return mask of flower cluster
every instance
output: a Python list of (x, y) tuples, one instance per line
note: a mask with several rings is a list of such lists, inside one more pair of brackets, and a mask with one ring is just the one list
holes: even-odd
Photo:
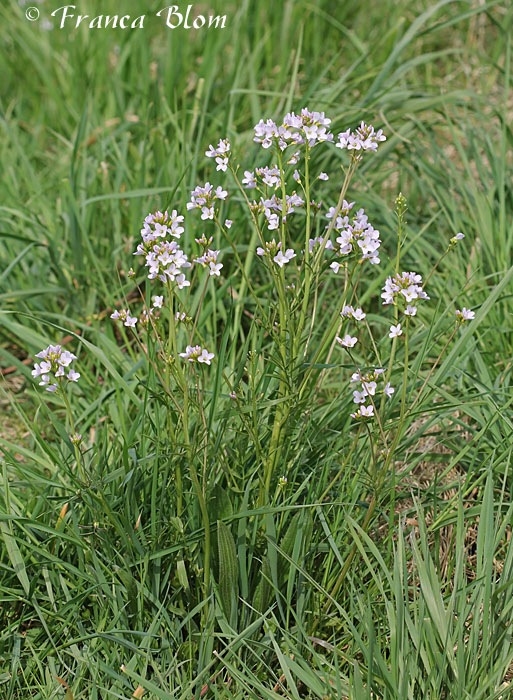
[(428, 300), (429, 296), (425, 292), (422, 287), (422, 279), (421, 275), (411, 272), (403, 272), (387, 278), (381, 295), (384, 305), (396, 303), (396, 299), (402, 299), (407, 305), (404, 313), (410, 316), (414, 316), (417, 310), (416, 306), (411, 305), (411, 301)]
[(346, 334), (343, 338), (338, 337), (338, 336), (335, 338), (336, 342), (340, 344), (342, 346), (347, 348), (351, 348), (354, 347), (357, 342), (357, 338), (355, 337), (351, 337), (350, 334)]
[(216, 162), (216, 170), (225, 172), (227, 170), (231, 148), (228, 139), (220, 139), (216, 148), (209, 144), (209, 149), (205, 153), (206, 156), (210, 158), (215, 158)]
[(195, 242), (199, 245), (200, 245), (205, 249), (209, 248), (213, 241), (213, 237), (211, 235), (208, 239), (204, 233), (203, 233), (201, 237), (199, 238), (195, 238)]
[(270, 148), (274, 141), (283, 152), (289, 145), (300, 145), (306, 143), (311, 147), (319, 143), (333, 140), (333, 134), (326, 129), (332, 121), (322, 112), (310, 111), (304, 107), (298, 116), (292, 111), (285, 116), (281, 125), (276, 124), (273, 120), (269, 119), (265, 121), (261, 120), (254, 128), (254, 141), (261, 144), (266, 149)]
[(184, 358), (191, 363), (196, 363), (194, 362), (203, 363), (209, 365), (211, 364), (211, 360), (215, 357), (214, 353), (210, 353), (205, 349), (198, 345), (195, 346), (187, 345), (186, 352), (180, 353), (180, 357)]
[(353, 419), (360, 419), (369, 418), (374, 416), (374, 408), (372, 404), (366, 406), (362, 405), (354, 412), (350, 414)]
[[(157, 317), (159, 310), (163, 308), (164, 302), (164, 295), (157, 295), (152, 297), (152, 304), (149, 309), (143, 309), (140, 320), (142, 324), (146, 326), (150, 322), (150, 318)], [(138, 319), (132, 319), (135, 321)], [(115, 316), (110, 316), (113, 318)]]
[(179, 238), (184, 231), (182, 224), (184, 220), (183, 216), (178, 215), (177, 211), (174, 209), (170, 215), (166, 210), (163, 214), (160, 210), (145, 217), (143, 228), (141, 230), (141, 236), (143, 240), (143, 244), (139, 244), (138, 248), (139, 254), (144, 254), (144, 244), (150, 244), (160, 238), (166, 238), (167, 234)]
[[(149, 268), (148, 278), (153, 279), (157, 278), (163, 282), (169, 280), (176, 283), (179, 289), (191, 284), (186, 280), (183, 269), (191, 266), (187, 256), (180, 247), (177, 241), (173, 240), (165, 240), (151, 246), (151, 249), (146, 252), (146, 261), (145, 265)], [(142, 253), (136, 252), (135, 255), (139, 255)]]
[(128, 309), (124, 309), (119, 311), (117, 310), (111, 314), (110, 318), (114, 320), (121, 320), (126, 327), (130, 327), (135, 328), (135, 326), (138, 321), (137, 317), (132, 317)]
[(77, 382), (81, 374), (73, 370), (70, 366), (73, 360), (77, 359), (73, 353), (62, 349), (61, 345), (50, 346), (35, 355), (41, 362), (35, 364), (31, 374), (35, 378), (41, 377), (39, 385), (45, 387), (47, 391), (54, 392), (58, 390), (60, 384), (65, 380), (69, 382)]
[(469, 309), (465, 307), (464, 307), (460, 310), (456, 310), (455, 314), (460, 323), (465, 321), (468, 320), (473, 320), (475, 317), (475, 312), (474, 312)]
[[(357, 404), (364, 404), (368, 397), (374, 397), (379, 390), (390, 399), (395, 390), (388, 382), (384, 386), (380, 387), (380, 382), (384, 382), (384, 370), (377, 368), (365, 373), (355, 372), (351, 377), (351, 383), (360, 383), (361, 389), (353, 391), (353, 401)], [(373, 415), (372, 414), (361, 414), (363, 415)]]
[(224, 201), (226, 198), (228, 193), (219, 185), (214, 191), (214, 187), (207, 181), (203, 187), (197, 186), (191, 193), (191, 199), (187, 204), (187, 211), (196, 208), (201, 209), (201, 220), (214, 219), (214, 203), (218, 200)]
[(271, 257), (276, 264), (281, 268), (296, 256), (295, 252), (291, 249), (287, 249), (284, 253), (281, 249), (281, 242), (276, 242), (274, 238), (273, 240), (264, 244), (266, 248), (258, 247), (256, 251), (258, 256), (264, 256)]
[[(348, 203), (344, 200), (342, 208), (331, 227), (339, 234), (336, 240), (336, 244), (333, 248), (339, 257), (344, 257), (353, 253), (361, 253), (361, 260), (367, 260), (372, 264), (378, 264), (380, 260), (378, 252), (381, 244), (380, 233), (369, 223), (368, 218), (363, 209), (359, 209), (351, 220), (349, 214), (355, 203)], [(341, 262), (335, 261), (329, 266), (336, 274), (340, 270)], [(335, 209), (331, 207), (326, 217), (332, 220), (335, 215)]]
[(210, 276), (220, 276), (220, 270), (222, 269), (223, 265), (217, 262), (217, 259), (220, 251), (208, 249), (204, 253), (203, 255), (195, 259), (194, 258), (194, 262), (200, 264), (205, 267), (209, 266), (209, 272)]
[(263, 184), (267, 186), (276, 188), (280, 186), (281, 182), (281, 174), (279, 168), (275, 165), (269, 167), (267, 166), (259, 168), (256, 168), (255, 172), (257, 176), (261, 178)]
[(377, 132), (372, 125), (367, 125), (362, 121), (359, 127), (354, 132), (349, 129), (342, 133), (338, 133), (338, 141), (336, 146), (341, 149), (360, 151), (371, 151), (376, 152), (378, 147), (379, 142), (384, 142), (386, 139), (381, 128)]
[(244, 187), (248, 189), (255, 189), (257, 186), (257, 182), (255, 176), (255, 172), (247, 170), (244, 173), (244, 177), (241, 182)]
[(294, 213), (294, 207), (300, 207), (304, 205), (303, 199), (294, 191), (291, 195), (286, 195), (285, 202), (285, 213), (283, 213), (283, 200), (274, 195), (268, 199), (261, 198), (259, 202), (253, 201), (250, 206), (254, 214), (258, 214), (263, 213), (267, 221), (268, 230), (276, 230), (280, 227), (281, 217), (285, 223), (289, 214)]
[[(322, 245), (324, 242), (324, 237), (320, 236), (309, 240), (309, 252), (312, 253), (316, 245)], [(325, 250), (334, 250), (334, 247), (332, 241), (328, 239), (325, 245)]]
[(344, 318), (352, 318), (357, 321), (361, 321), (365, 319), (366, 315), (361, 308), (354, 308), (350, 305), (345, 305), (339, 315)]
[[(174, 209), (171, 214), (159, 212), (147, 215), (141, 232), (142, 242), (138, 244), (134, 256), (145, 256), (145, 265), (149, 270), (148, 279), (159, 279), (163, 282), (169, 280), (175, 282), (180, 289), (189, 285), (182, 270), (191, 266), (186, 254), (184, 253), (176, 239), (180, 238), (184, 230), (182, 224), (184, 217), (178, 214)], [(125, 321), (125, 325), (135, 325)], [(120, 315), (112, 318), (121, 318)]]

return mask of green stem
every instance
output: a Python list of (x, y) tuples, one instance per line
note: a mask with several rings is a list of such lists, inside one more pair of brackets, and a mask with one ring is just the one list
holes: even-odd
[(300, 342), (303, 331), (309, 302), (311, 283), (310, 246), (311, 222), (310, 182), (309, 169), (309, 160), (310, 156), (308, 142), (305, 149), (305, 188), (306, 210), (305, 244), (304, 261), (305, 268), (304, 289), (300, 316), (297, 328), (296, 339), (295, 356), (297, 356)]
[[(59, 376), (58, 380), (60, 392), (63, 398), (66, 410), (66, 412), (71, 433), (71, 437), (74, 437), (76, 433), (71, 407), (67, 394), (66, 389), (61, 378)], [(83, 458), (78, 445), (72, 439), (72, 443), (74, 448), (75, 457), (81, 480), (84, 482), (86, 481), (85, 466), (83, 463)]]

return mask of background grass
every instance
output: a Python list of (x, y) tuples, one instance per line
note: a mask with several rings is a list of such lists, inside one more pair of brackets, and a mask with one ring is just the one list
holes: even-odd
[[(139, 684), (148, 698), (192, 698), (212, 679), (206, 698), (513, 698), (510, 685), (513, 561), (510, 547), (512, 420), (512, 222), (511, 39), (513, 8), (504, 2), (293, 1), (213, 2), (209, 8), (228, 16), (226, 30), (195, 32), (166, 29), (154, 15), (160, 3), (124, 2), (122, 11), (148, 15), (144, 31), (47, 30), (25, 19), (25, 9), (10, 1), (0, 7), (1, 44), (0, 319), (2, 379), (2, 490), (0, 496), (0, 697), (5, 698), (130, 698)], [(386, 488), (372, 531), (361, 530), (367, 495), (364, 446), (358, 446), (327, 506), (318, 502), (352, 443), (344, 423), (350, 405), (333, 376), (305, 431), (299, 423), (283, 457), (293, 486), (265, 516), (264, 532), (255, 526), (249, 503), (256, 464), (245, 435), (226, 408), (215, 416), (211, 435), (226, 447), (215, 466), (211, 507), (235, 537), (238, 561), (231, 610), (220, 607), (202, 630), (196, 621), (205, 603), (197, 595), (195, 562), (202, 535), (191, 494), (186, 524), (174, 518), (170, 461), (174, 454), (159, 405), (137, 382), (135, 359), (125, 352), (107, 315), (131, 285), (125, 276), (143, 217), (151, 210), (185, 203), (189, 190), (212, 175), (203, 153), (207, 146), (228, 134), (241, 161), (253, 164), (259, 153), (250, 143), (253, 123), (304, 106), (327, 111), (337, 132), (364, 119), (383, 126), (389, 139), (359, 171), (350, 189), (383, 235), (385, 253), (395, 255), (394, 199), (400, 190), (408, 199), (408, 231), (404, 267), (427, 275), (449, 237), (462, 230), (467, 238), (443, 264), (429, 291), (441, 314), (454, 300), (481, 311), (434, 374), (430, 399), (405, 437), (397, 489)], [(26, 357), (69, 335), (83, 376), (73, 403), (88, 446), (93, 481), (89, 494), (78, 491), (60, 412), (33, 387)], [(205, 303), (202, 323), (234, 367), (244, 364), (255, 334), (241, 316), (230, 340), (223, 334), (233, 309), (227, 283)], [(328, 594), (355, 543), (358, 556), (325, 616)], [(241, 256), (252, 247), (249, 221), (237, 220), (232, 231)], [(119, 3), (82, 1), (77, 9), (90, 15), (120, 12)], [(419, 342), (435, 356), (443, 345), (435, 322)], [(324, 186), (323, 201), (333, 203), (341, 185), (333, 178)], [(248, 269), (264, 300), (269, 292), (248, 258)], [(313, 157), (323, 170), (334, 169), (336, 153)], [(202, 231), (187, 218), (184, 248)], [(377, 290), (386, 274), (386, 261), (368, 287)], [(387, 523), (391, 502), (397, 513), (392, 537)], [(59, 5), (48, 0), (39, 6), (44, 18)], [(323, 300), (328, 309), (337, 291), (328, 286)], [(270, 402), (258, 418), (264, 426)]]

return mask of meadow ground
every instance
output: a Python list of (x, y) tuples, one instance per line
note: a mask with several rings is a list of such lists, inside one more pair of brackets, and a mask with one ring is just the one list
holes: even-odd
[[(124, 12), (149, 16), (142, 30), (50, 28), (52, 0), (36, 3), (41, 18), (29, 22), (20, 3), (6, 0), (0, 8), (0, 164), (0, 365), (0, 480), (0, 698), (7, 700), (62, 698), (66, 700), (232, 698), (462, 699), (513, 698), (513, 552), (512, 548), (513, 189), (511, 64), (513, 5), (500, 1), (292, 0), (201, 3), (194, 11), (227, 15), (226, 29), (171, 30), (155, 18), (159, 2), (125, 2)], [(245, 170), (276, 163), (280, 149), (253, 143), (253, 125), (304, 108), (326, 112), (334, 136), (364, 121), (384, 130), (387, 140), (357, 163), (353, 151), (318, 142), (295, 163), (282, 162), (264, 196), (277, 195), (275, 230), (267, 212), (248, 209), (246, 199), (260, 196), (237, 185)], [(191, 287), (148, 280), (144, 262), (133, 256), (147, 212), (170, 210), (185, 216), (180, 244), (191, 260), (219, 249), (219, 277), (198, 263), (186, 271)], [(339, 275), (330, 270), (333, 253), (316, 244), (308, 254), (308, 238), (344, 230), (324, 215), (345, 198), (364, 211), (380, 235), (379, 265), (361, 261), (361, 245), (339, 252)], [(48, 393), (31, 374), (36, 353), (56, 342), (73, 354), (80, 380)], [(401, 270), (419, 273), (430, 299), (421, 301), (416, 317), (404, 317), (400, 293), (388, 309), (379, 297), (387, 279)], [(194, 188), (209, 180), (229, 195), (215, 201), (215, 222), (186, 207)], [(231, 168), (219, 172), (204, 151), (228, 137)], [(120, 12), (119, 2), (83, 0), (77, 10), (92, 15)], [(381, 366), (396, 392), (389, 398), (378, 396), (379, 374), (362, 383), (362, 373)], [(214, 352), (211, 365), (179, 358), (189, 342)], [(274, 238), (296, 256), (256, 255), (259, 240)], [(155, 294), (166, 297), (144, 330), (142, 307)], [(304, 201), (284, 222), (283, 200), (295, 187)], [(356, 385), (374, 416), (352, 418)], [(110, 318), (128, 307), (139, 319), (136, 330)], [(340, 316), (346, 301), (365, 310), (364, 321)], [(454, 312), (464, 306), (473, 318), (460, 322)], [(401, 321), (403, 332), (390, 339), (389, 328)], [(214, 237), (211, 246), (194, 243), (203, 235)], [(192, 318), (181, 327), (175, 312)]]

